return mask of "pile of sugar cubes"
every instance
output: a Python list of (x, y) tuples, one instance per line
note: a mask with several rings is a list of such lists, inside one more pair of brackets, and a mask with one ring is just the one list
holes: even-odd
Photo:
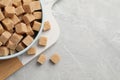
[(38, 31), (39, 31), (41, 27), (42, 15), (42, 11), (40, 1), (34, 0), (36, 1), (30, 0), (0, 0), (0, 56), (5, 56), (13, 54), (20, 51), (24, 49), (31, 44), (34, 39), (38, 33)]

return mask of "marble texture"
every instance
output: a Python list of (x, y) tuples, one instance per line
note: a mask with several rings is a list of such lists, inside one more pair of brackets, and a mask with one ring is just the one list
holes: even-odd
[[(37, 58), (32, 61), (20, 70), (8, 78), (7, 80), (27, 80), (25, 79), (34, 80), (120, 80), (120, 59), (119, 42), (120, 38), (119, 34), (120, 18), (120, 1), (118, 0), (57, 0), (57, 2), (53, 5), (52, 10), (53, 10), (53, 14), (58, 22), (59, 26), (60, 24), (61, 33), (60, 37), (57, 43), (47, 50), (48, 51), (43, 52), (47, 55), (48, 59), (49, 59), (51, 55), (55, 52), (58, 52), (62, 58), (59, 64), (55, 65), (50, 64), (50, 63), (47, 59), (47, 61), (44, 65), (40, 66), (36, 64), (36, 62)], [(47, 3), (53, 1), (51, 0), (45, 0), (47, 5)], [(117, 33), (118, 37), (115, 37)]]

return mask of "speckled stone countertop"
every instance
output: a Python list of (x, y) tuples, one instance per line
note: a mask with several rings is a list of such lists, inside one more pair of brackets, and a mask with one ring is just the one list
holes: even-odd
[[(59, 39), (58, 42), (46, 51), (44, 52), (47, 56), (49, 58), (54, 52), (58, 52), (62, 58), (60, 62), (56, 65), (54, 65), (50, 64), (48, 60), (47, 61), (44, 65), (40, 66), (36, 64), (36, 62), (37, 58), (32, 61), (24, 67), (14, 74), (7, 79), (8, 80), (120, 80), (120, 53), (119, 48), (112, 44), (111, 39), (111, 37), (115, 31), (119, 32), (119, 28), (116, 26), (120, 26), (120, 0), (58, 0), (53, 6), (52, 11), (53, 9), (53, 14), (55, 17), (59, 25), (61, 30), (61, 34)], [(44, 0), (47, 2), (46, 3), (51, 1), (53, 0)]]

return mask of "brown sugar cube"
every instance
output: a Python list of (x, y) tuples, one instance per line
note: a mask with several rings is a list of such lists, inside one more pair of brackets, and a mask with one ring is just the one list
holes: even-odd
[(28, 55), (35, 55), (36, 53), (36, 48), (35, 47), (31, 47), (27, 52)]
[(16, 24), (21, 21), (20, 20), (15, 14), (12, 18), (11, 16), (11, 20), (15, 23), (13, 24)]
[(0, 41), (4, 44), (8, 41), (11, 36), (11, 33), (7, 31), (5, 31), (5, 33), (4, 31), (0, 37)]
[(13, 17), (16, 12), (15, 13), (15, 8), (11, 6), (6, 6), (5, 9), (5, 16), (8, 17)]
[(2, 42), (0, 40), (0, 46), (2, 46)]
[(40, 10), (41, 8), (41, 6), (40, 1), (32, 1), (31, 4), (32, 8), (33, 6), (34, 12), (36, 10)]
[(0, 36), (4, 31), (4, 30), (1, 24), (0, 25)]
[(25, 12), (30, 13), (34, 12), (36, 10), (40, 10), (41, 8), (40, 2), (38, 1), (32, 1), (32, 2), (28, 4), (24, 4), (23, 7), (25, 11)]
[(0, 56), (5, 56), (9, 55), (9, 49), (6, 47), (0, 47)]
[(25, 46), (22, 42), (18, 44), (16, 48), (17, 51), (21, 51), (26, 48), (25, 47)]
[(32, 29), (30, 24), (28, 24), (27, 27), (27, 35), (32, 35), (30, 36), (34, 35), (34, 33)]
[(33, 1), (31, 0), (22, 0), (23, 4), (28, 4)]
[(50, 59), (51, 62), (55, 64), (56, 64), (60, 61), (60, 57), (59, 54), (55, 53), (55, 55), (54, 53)]
[(0, 21), (4, 19), (5, 18), (1, 10), (0, 11)]
[(24, 13), (25, 13), (25, 12), (22, 6), (20, 6), (16, 8), (16, 15), (18, 16)]
[(43, 54), (41, 54), (38, 59), (37, 62), (41, 64), (44, 64), (46, 60), (46, 56)]
[(21, 0), (12, 0), (12, 4), (16, 7), (23, 5), (22, 4)]
[(28, 36), (24, 38), (22, 42), (27, 46), (28, 46), (32, 43), (33, 39), (29, 34)]
[(12, 1), (13, 0), (0, 0), (0, 7), (3, 7), (11, 5)]
[(32, 29), (36, 31), (39, 31), (41, 27), (41, 23), (40, 23), (36, 21), (34, 21)]
[(42, 12), (34, 12), (33, 14), (36, 20), (37, 19), (42, 19)]
[(30, 4), (23, 4), (23, 8), (26, 13), (32, 13), (34, 11)]
[(35, 17), (31, 14), (27, 14), (23, 16), (23, 19), (26, 24), (28, 24), (34, 20), (35, 20)]
[(14, 27), (14, 22), (9, 18), (5, 18), (2, 22), (7, 30), (12, 30)]
[(16, 25), (15, 28), (16, 33), (23, 34), (27, 32), (27, 29), (26, 24), (22, 23), (20, 23)]
[(16, 53), (16, 50), (9, 49), (9, 54), (11, 55)]
[(47, 44), (47, 37), (42, 37), (44, 36), (40, 37), (39, 41), (39, 45), (42, 46), (46, 46)]
[(19, 34), (15, 33), (14, 33), (9, 40), (14, 43), (17, 44), (22, 40), (23, 36)]
[(44, 24), (44, 26), (43, 31), (47, 31), (50, 30), (51, 26), (49, 22), (47, 20)]
[(18, 45), (10, 41), (8, 41), (7, 46), (7, 48), (14, 50), (15, 50), (15, 49), (17, 46)]

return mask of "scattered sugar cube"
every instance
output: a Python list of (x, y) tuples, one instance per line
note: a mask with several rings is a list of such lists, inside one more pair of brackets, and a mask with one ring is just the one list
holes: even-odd
[(60, 57), (58, 53), (55, 53), (55, 55), (54, 53), (50, 59), (51, 62), (55, 64), (56, 64), (60, 61)]
[(38, 59), (37, 62), (41, 64), (44, 64), (46, 60), (46, 56), (43, 54), (41, 54)]
[(49, 22), (47, 20), (44, 24), (44, 26), (43, 31), (47, 31), (51, 29), (51, 26)]
[(39, 41), (39, 45), (42, 46), (46, 46), (47, 44), (47, 37), (42, 37), (44, 36), (40, 37)]
[(32, 29), (36, 31), (39, 31), (41, 27), (41, 23), (40, 23), (36, 21), (34, 21)]

